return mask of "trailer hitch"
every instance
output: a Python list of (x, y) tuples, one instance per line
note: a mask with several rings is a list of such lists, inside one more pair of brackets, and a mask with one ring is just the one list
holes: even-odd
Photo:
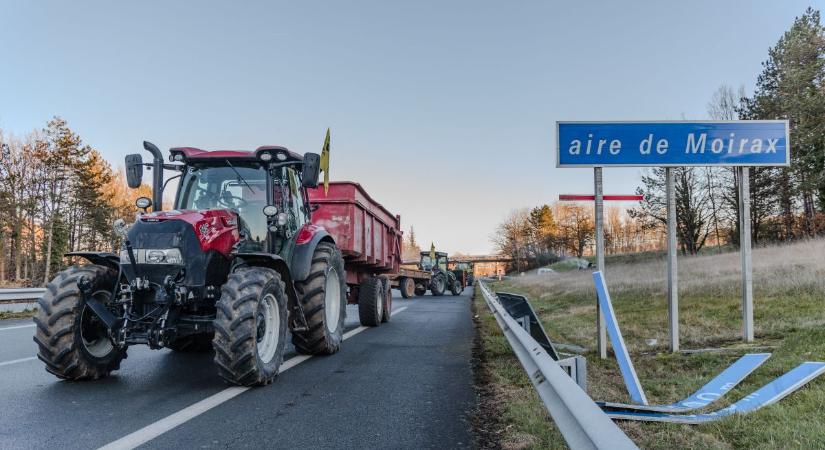
[(86, 277), (82, 277), (76, 282), (84, 302), (91, 310), (104, 324), (111, 333), (115, 333), (120, 327), (120, 320), (101, 302), (92, 296), (92, 282)]

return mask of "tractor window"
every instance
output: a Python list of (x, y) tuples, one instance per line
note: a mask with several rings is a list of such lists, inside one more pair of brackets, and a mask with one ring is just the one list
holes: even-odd
[(302, 195), (300, 179), (295, 170), (288, 168), (287, 171), (290, 193), (289, 198), (289, 206), (290, 214), (295, 220), (295, 229), (296, 231), (302, 227), (307, 221), (307, 215), (305, 211), (305, 207)]
[(251, 240), (262, 242), (266, 239), (266, 218), (261, 211), (266, 204), (266, 177), (265, 172), (262, 168), (245, 166), (235, 164), (234, 168), (225, 166), (215, 167), (190, 167), (185, 174), (180, 188), (176, 208), (181, 209), (231, 209), (237, 212), (249, 230)]
[(431, 270), (433, 267), (433, 260), (428, 256), (430, 255), (422, 255), (420, 265), (423, 270)]

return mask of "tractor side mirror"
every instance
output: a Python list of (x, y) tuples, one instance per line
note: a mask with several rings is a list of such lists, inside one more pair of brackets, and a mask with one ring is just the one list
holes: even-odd
[(138, 188), (142, 184), (143, 166), (142, 156), (139, 154), (130, 154), (125, 157), (127, 184), (132, 189)]
[(320, 173), (320, 155), (313, 153), (307, 153), (304, 155), (303, 168), (301, 178), (303, 187), (308, 188), (313, 188), (317, 187)]

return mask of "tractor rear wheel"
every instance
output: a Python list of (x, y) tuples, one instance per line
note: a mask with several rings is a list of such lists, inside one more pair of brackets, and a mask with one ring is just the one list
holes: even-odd
[(262, 267), (243, 267), (229, 275), (227, 282), (223, 285), (221, 298), (216, 304), (217, 314), (213, 323), (215, 331), (213, 342), (215, 353), (214, 359), (220, 376), (230, 383), (244, 386), (263, 385), (271, 383), (277, 374), (282, 361), (286, 342), (287, 322), (287, 298), (280, 275), (274, 270)]
[(302, 282), (296, 282), (295, 286), (303, 309), (308, 328), (304, 331), (293, 331), (292, 342), (298, 352), (305, 354), (331, 354), (338, 351), (343, 338), (344, 323), (346, 312), (346, 288), (343, 258), (337, 247), (331, 243), (321, 242), (315, 249), (308, 277)]
[(391, 318), (392, 308), (392, 291), (390, 279), (386, 277), (381, 277), (382, 284), (384, 292), (384, 297), (382, 315), (381, 322), (385, 323), (389, 322)]
[(370, 277), (363, 280), (360, 284), (358, 306), (360, 323), (365, 326), (378, 327), (382, 321), (384, 297), (383, 286), (381, 280), (375, 277)]
[(187, 336), (178, 338), (168, 343), (166, 347), (176, 352), (187, 353), (195, 353), (212, 351), (213, 347), (212, 343), (213, 339), (213, 334), (200, 334), (198, 335)]
[(443, 273), (438, 272), (433, 276), (430, 283), (430, 291), (433, 296), (442, 296), (447, 288), (447, 282), (446, 278)]
[(120, 361), (126, 357), (126, 350), (119, 348), (110, 340), (108, 330), (86, 304), (77, 283), (83, 277), (91, 283), (91, 296), (104, 304), (108, 303), (117, 280), (117, 272), (107, 267), (89, 264), (71, 267), (57, 274), (47, 286), (46, 292), (38, 301), (39, 308), (34, 320), (37, 328), (34, 340), (39, 346), (37, 357), (46, 364), (46, 370), (59, 378), (72, 380), (97, 379), (108, 376), (111, 371), (119, 369)]
[(410, 278), (403, 278), (399, 280), (399, 289), (403, 298), (407, 299), (412, 297), (415, 293), (416, 288), (414, 280)]

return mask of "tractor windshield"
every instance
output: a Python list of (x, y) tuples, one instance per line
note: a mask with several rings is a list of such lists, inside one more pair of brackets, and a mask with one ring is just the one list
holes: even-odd
[(234, 164), (230, 166), (191, 166), (186, 170), (179, 190), (176, 208), (201, 210), (208, 209), (231, 209), (237, 212), (249, 229), (252, 240), (262, 242), (266, 239), (267, 228), (266, 218), (262, 211), (266, 203), (266, 171), (258, 166), (247, 166)]
[(446, 270), (447, 266), (447, 256), (437, 255), (435, 262), (428, 254), (421, 254), (421, 260), (420, 265), (423, 270), (432, 270), (436, 263), (441, 269)]

